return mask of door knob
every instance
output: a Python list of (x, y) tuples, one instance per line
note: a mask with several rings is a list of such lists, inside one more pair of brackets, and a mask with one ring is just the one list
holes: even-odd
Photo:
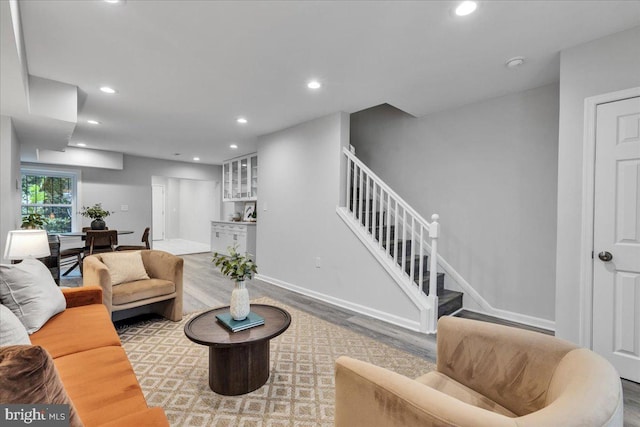
[(599, 259), (605, 262), (608, 262), (612, 260), (613, 259), (613, 255), (609, 252), (607, 251), (603, 251), (598, 254)]

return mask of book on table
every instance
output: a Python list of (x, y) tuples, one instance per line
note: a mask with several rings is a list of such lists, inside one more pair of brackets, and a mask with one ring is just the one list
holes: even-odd
[(220, 323), (233, 332), (236, 332), (258, 326), (263, 325), (265, 322), (263, 317), (253, 312), (250, 312), (245, 319), (239, 321), (232, 318), (230, 313), (224, 313), (216, 315), (216, 317)]

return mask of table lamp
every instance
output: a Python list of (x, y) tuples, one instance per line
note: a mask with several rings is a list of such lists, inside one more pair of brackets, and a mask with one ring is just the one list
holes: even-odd
[(50, 255), (50, 251), (47, 232), (44, 230), (20, 229), (22, 230), (12, 230), (8, 232), (7, 240), (4, 254), (4, 258), (10, 260), (21, 260), (27, 258), (42, 258)]

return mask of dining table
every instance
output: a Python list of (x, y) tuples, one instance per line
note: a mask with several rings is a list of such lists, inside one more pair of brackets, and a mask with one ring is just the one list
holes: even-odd
[[(50, 233), (48, 234), (53, 234), (64, 237), (86, 237), (86, 231), (73, 231), (71, 232)], [(135, 231), (127, 230), (117, 230), (117, 234), (120, 235), (133, 234), (134, 232)], [(89, 230), (92, 231), (101, 231), (99, 230)]]
[[(57, 232), (49, 233), (50, 246), (52, 254), (47, 261), (42, 260), (51, 270), (55, 280), (59, 285), (60, 275), (61, 251), (60, 238), (73, 237), (79, 237), (84, 241), (86, 237), (86, 231)], [(79, 265), (80, 259), (84, 257), (84, 253), (79, 255), (78, 261), (66, 270), (61, 276), (66, 276), (75, 268)], [(116, 234), (121, 235), (133, 234), (135, 232), (131, 230), (122, 230), (118, 229)], [(89, 230), (92, 231), (101, 231), (99, 230)]]

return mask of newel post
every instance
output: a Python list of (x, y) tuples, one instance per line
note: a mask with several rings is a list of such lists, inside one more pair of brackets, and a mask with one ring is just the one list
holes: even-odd
[(433, 311), (434, 313), (432, 318), (433, 322), (433, 329), (436, 329), (438, 310), (437, 281), (437, 245), (439, 234), (439, 222), (438, 224), (439, 215), (434, 213), (431, 217), (432, 221), (429, 227), (429, 236), (431, 240), (430, 268), (429, 287), (429, 296), (433, 303)]

